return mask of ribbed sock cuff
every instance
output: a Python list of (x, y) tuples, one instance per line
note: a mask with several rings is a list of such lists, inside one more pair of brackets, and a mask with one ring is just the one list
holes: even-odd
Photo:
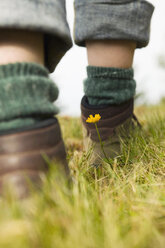
[(17, 63), (13, 64), (9, 64), (0, 66), (0, 129), (5, 127), (6, 122), (6, 128), (10, 126), (12, 122), (16, 126), (21, 126), (21, 122), (22, 123), (26, 122), (26, 125), (30, 124), (35, 122), (35, 120), (50, 117), (57, 113), (58, 111), (57, 107), (54, 106), (53, 102), (57, 99), (58, 95), (58, 89), (54, 82), (49, 78), (48, 72), (46, 68), (38, 64), (32, 63)]
[(134, 79), (134, 72), (132, 68), (128, 69), (116, 68), (112, 68), (88, 66), (87, 69), (87, 73), (88, 77), (84, 82), (84, 92), (88, 99), (90, 105), (101, 105), (120, 104), (129, 100), (134, 97), (135, 93), (136, 85), (136, 83)]
[(1, 65), (0, 66), (0, 80), (3, 79), (10, 78), (8, 77), (29, 76), (39, 76), (48, 77), (49, 73), (47, 69), (43, 66), (35, 63), (9, 63), (11, 64)]

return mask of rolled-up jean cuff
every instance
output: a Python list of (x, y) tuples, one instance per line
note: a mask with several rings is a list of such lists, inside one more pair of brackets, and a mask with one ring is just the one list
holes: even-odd
[(60, 0), (56, 1), (52, 0), (0, 0), (0, 7), (1, 11), (0, 18), (0, 28), (5, 29), (3, 28), (19, 29), (28, 30), (37, 32), (41, 32), (45, 34), (45, 65), (51, 73), (59, 61), (68, 49), (72, 46), (72, 42), (70, 37), (70, 33), (66, 17), (65, 0)]
[(85, 42), (88, 40), (129, 40), (137, 42), (137, 48), (146, 47), (149, 41), (150, 31), (150, 24), (152, 15), (154, 10), (154, 6), (148, 2), (143, 0), (80, 0), (75, 0), (75, 34), (74, 32), (75, 43), (80, 46), (85, 46)]

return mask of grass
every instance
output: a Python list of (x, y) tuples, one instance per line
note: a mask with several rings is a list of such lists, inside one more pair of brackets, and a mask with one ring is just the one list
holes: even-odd
[(65, 117), (60, 119), (68, 152), (69, 163), (74, 183), (69, 188), (64, 179), (59, 175), (55, 165), (50, 165), (50, 173), (44, 181), (43, 191), (22, 202), (16, 201), (9, 193), (5, 199), (0, 199), (0, 247), (23, 248), (29, 247), (32, 248), (114, 248), (164, 248), (165, 244), (165, 106), (163, 103), (158, 106), (152, 107), (139, 107), (136, 111), (138, 117), (143, 124), (143, 130), (134, 133), (128, 143), (123, 145), (123, 154), (119, 157), (111, 162), (114, 170), (111, 170), (109, 165), (103, 162), (102, 167), (96, 169), (89, 165), (88, 159), (91, 151), (83, 153), (81, 124), (79, 119), (69, 118)]

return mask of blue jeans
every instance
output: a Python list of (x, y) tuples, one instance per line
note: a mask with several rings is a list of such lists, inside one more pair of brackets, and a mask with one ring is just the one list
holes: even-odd
[[(137, 47), (140, 48), (145, 46), (149, 43), (150, 23), (154, 8), (151, 4), (144, 0), (75, 0), (75, 24), (74, 35), (75, 43), (80, 46), (85, 46), (85, 40), (103, 40), (108, 39), (115, 40), (119, 39), (126, 40), (132, 40), (137, 42)], [(11, 28), (31, 30), (44, 33), (45, 41), (45, 64), (51, 73), (54, 70), (57, 64), (69, 48), (71, 48), (72, 44), (69, 27), (66, 18), (65, 0), (0, 0), (0, 9), (2, 10), (0, 16), (0, 28)]]

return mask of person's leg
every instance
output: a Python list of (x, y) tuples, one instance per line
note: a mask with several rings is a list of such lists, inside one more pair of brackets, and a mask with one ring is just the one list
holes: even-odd
[(49, 79), (48, 71), (44, 66), (44, 36), (42, 33), (29, 31), (5, 29), (6, 30), (0, 30), (0, 73), (1, 77), (0, 84), (0, 105), (4, 107), (0, 111), (0, 131), (12, 129), (20, 127), (25, 127), (40, 121), (43, 119), (50, 117), (57, 113), (57, 108), (52, 104), (57, 98), (58, 94), (58, 90), (54, 82)]
[[(153, 11), (153, 6), (146, 1), (140, 0), (105, 0), (93, 0), (89, 1), (85, 0), (83, 2), (79, 0), (75, 0), (75, 8), (76, 12), (75, 25), (75, 41), (78, 46), (87, 46), (88, 59), (89, 65), (87, 68), (87, 78), (84, 82), (84, 89), (85, 95), (82, 100), (81, 106), (82, 112), (82, 118), (86, 131), (85, 138), (93, 143), (98, 142), (97, 134), (94, 125), (85, 123), (89, 114), (99, 113), (102, 117), (98, 124), (103, 142), (106, 141), (105, 145), (108, 155), (113, 156), (118, 153), (119, 149), (116, 145), (118, 142), (118, 137), (114, 134), (118, 132), (119, 127), (128, 121), (133, 115), (133, 100), (135, 93), (136, 82), (134, 81), (132, 65), (135, 48), (140, 48), (146, 46), (149, 41), (150, 22)], [(98, 147), (96, 143), (96, 153), (100, 155)]]
[(47, 68), (50, 72), (53, 72), (57, 64), (66, 52), (72, 45), (68, 24), (66, 18), (65, 0), (36, 0), (32, 1), (26, 0), (0, 0), (0, 9), (3, 9), (0, 16), (0, 29), (16, 29), (30, 31), (39, 32), (44, 34), (44, 41), (45, 59), (44, 63)]
[(136, 48), (136, 43), (135, 41), (117, 40), (116, 41), (112, 40), (102, 40), (88, 41), (87, 39), (86, 44), (87, 51), (88, 57), (88, 64), (91, 66), (103, 67), (124, 68), (126, 69), (132, 67), (133, 60), (135, 48)]
[[(86, 41), (86, 45), (88, 57), (88, 63), (89, 65), (87, 69), (88, 74), (88, 78), (84, 82), (84, 91), (88, 98), (89, 103), (92, 105), (115, 104), (120, 104), (130, 99), (134, 96), (135, 92), (135, 82), (133, 78), (133, 74), (132, 65), (136, 46), (136, 42), (132, 41), (120, 40), (107, 40), (103, 41), (99, 40), (97, 41)], [(115, 73), (115, 77), (111, 76)]]
[(65, 0), (54, 1), (52, 0), (36, 1), (22, 0), (24, 1), (15, 0), (11, 1), (7, 0), (1, 0), (0, 5), (4, 12), (0, 16), (0, 145), (0, 170), (1, 174), (0, 181), (0, 191), (4, 181), (5, 182), (12, 179), (20, 194), (26, 193), (26, 177), (37, 183), (40, 179), (40, 175), (49, 168), (42, 156), (44, 154), (51, 158), (55, 158), (63, 161), (64, 168), (68, 174), (68, 168), (66, 162), (66, 155), (59, 125), (57, 120), (54, 116), (58, 111), (53, 102), (58, 98), (58, 90), (55, 84), (49, 77), (49, 72), (53, 71), (57, 63), (71, 46), (71, 40), (65, 14)]
[[(98, 98), (99, 104), (113, 103), (118, 104), (133, 97), (135, 93), (135, 83), (133, 79), (133, 71), (131, 72), (125, 69), (132, 69), (132, 62), (135, 48), (139, 47), (143, 47), (147, 45), (149, 41), (150, 22), (153, 11), (153, 6), (146, 1), (142, 0), (99, 0), (90, 0), (92, 1), (84, 0), (83, 2), (79, 0), (75, 0), (75, 43), (80, 46), (86, 46), (88, 55), (89, 66), (87, 71), (88, 73), (88, 78), (84, 81), (85, 93), (91, 103), (96, 103)], [(129, 72), (130, 72), (130, 82), (126, 80), (127, 89), (127, 93), (123, 84), (124, 77), (128, 78)], [(100, 70), (98, 72), (98, 67), (104, 68), (104, 80), (103, 79)], [(122, 74), (118, 78), (121, 83), (116, 83), (118, 73), (121, 74), (121, 69), (123, 69)], [(112, 72), (116, 74), (115, 81), (111, 77)], [(114, 71), (115, 68), (120, 69), (120, 71)], [(105, 82), (105, 84), (99, 82), (99, 76), (100, 78), (100, 82)], [(110, 72), (108, 72), (108, 68), (110, 68)], [(110, 73), (105, 77), (106, 73)], [(120, 90), (119, 94), (116, 93)]]
[[(57, 108), (53, 104), (58, 95), (58, 90), (54, 83), (49, 78), (48, 71), (52, 72), (57, 64), (64, 54), (72, 45), (69, 28), (66, 19), (65, 0), (60, 0), (56, 1), (52, 0), (39, 0), (35, 1), (23, 0), (22, 1), (16, 0), (0, 0), (0, 7), (3, 11), (0, 16), (0, 71), (1, 75), (0, 90), (1, 97), (0, 98), (0, 131), (6, 129), (24, 126), (34, 123), (37, 118), (43, 118), (51, 116), (57, 112)], [(25, 122), (20, 123), (20, 118), (23, 118)]]
[(22, 30), (12, 29), (0, 29), (0, 65), (19, 62), (19, 63), (26, 62), (39, 63), (37, 64), (44, 65), (45, 58), (44, 57), (44, 36), (42, 33)]

